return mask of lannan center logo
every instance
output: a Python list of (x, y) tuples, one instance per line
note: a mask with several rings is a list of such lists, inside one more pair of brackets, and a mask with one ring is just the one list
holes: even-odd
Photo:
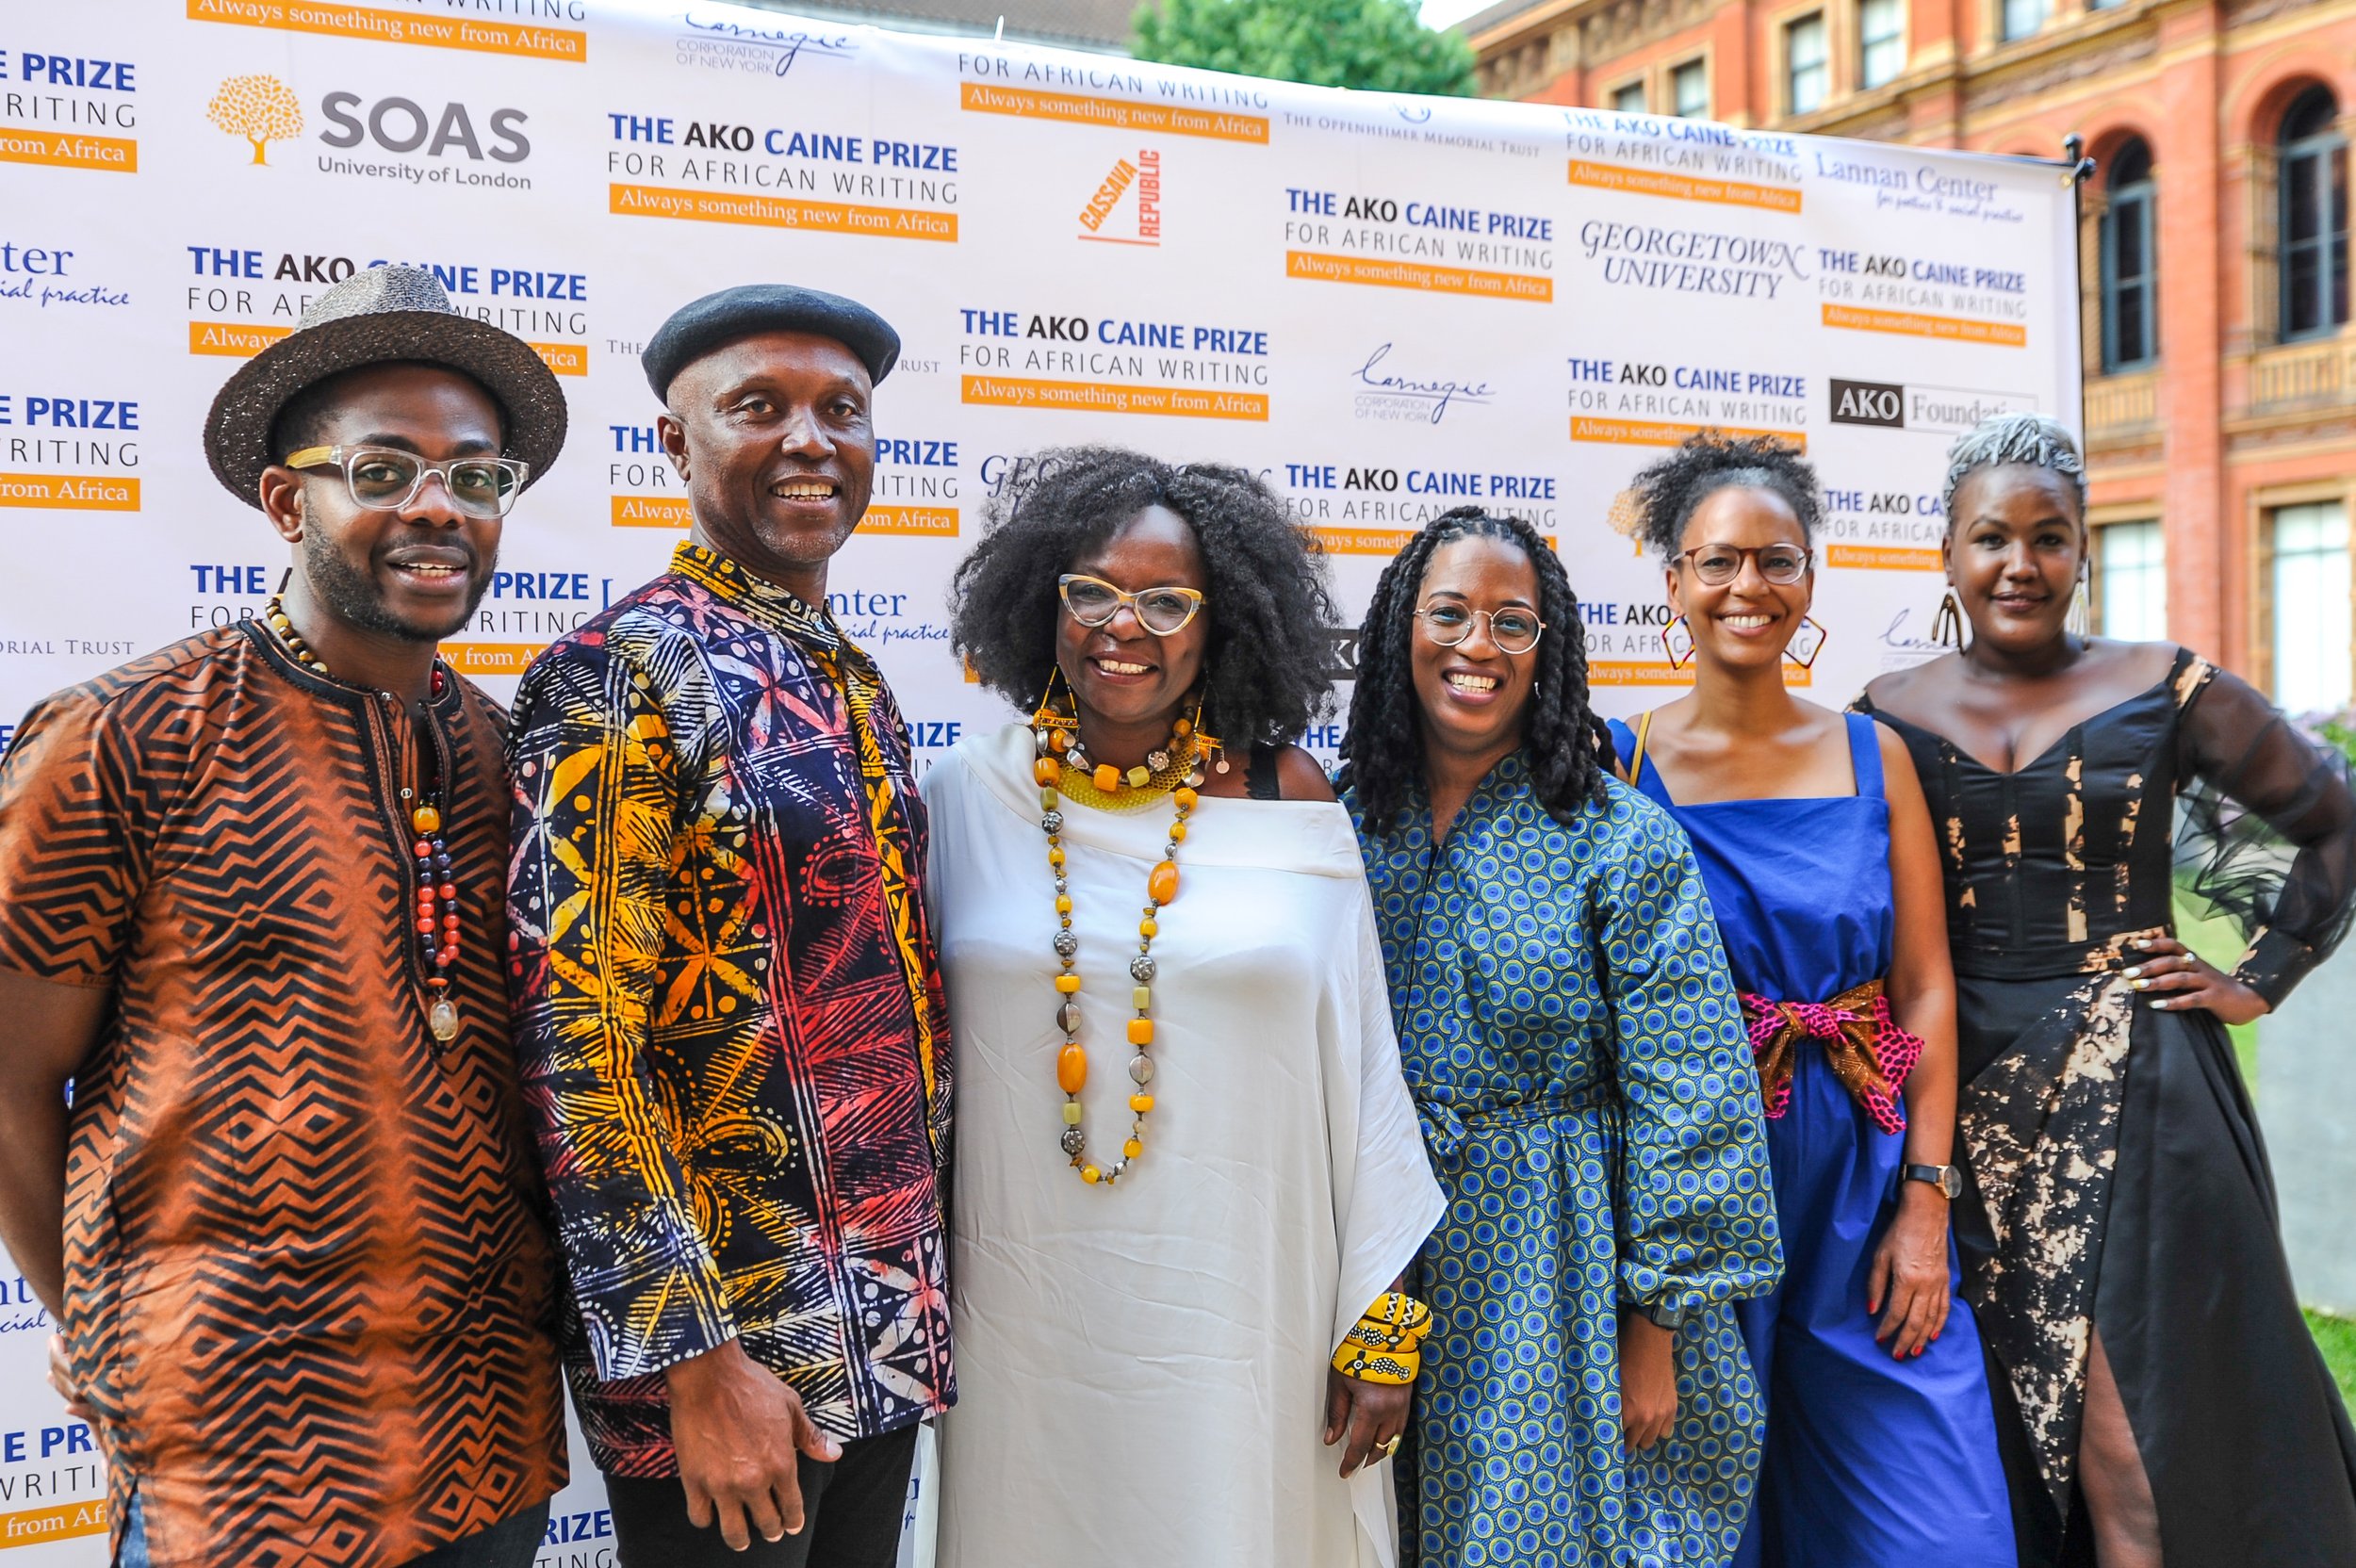
[(206, 110), (208, 121), (223, 133), (242, 137), (253, 145), (252, 164), (267, 165), (266, 147), (270, 140), (293, 139), (303, 131), (304, 120), (300, 100), (292, 89), (274, 76), (260, 74), (231, 76), (221, 82)]

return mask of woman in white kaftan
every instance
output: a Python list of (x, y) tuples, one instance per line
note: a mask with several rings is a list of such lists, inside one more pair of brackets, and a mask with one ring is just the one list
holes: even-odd
[(941, 1423), (939, 1568), (1393, 1568), (1398, 1541), (1389, 1460), (1406, 1429), (1415, 1352), (1375, 1366), (1335, 1350), (1384, 1303), (1443, 1210), (1403, 1078), (1360, 851), (1350, 824), (1312, 757), (1286, 743), (1331, 704), (1323, 628), (1337, 619), (1316, 562), (1282, 503), (1249, 473), (1101, 448), (1043, 453), (991, 504), (991, 527), (957, 572), (954, 642), (985, 685), (1036, 710), (1033, 722), (961, 743), (929, 773), (929, 895), (949, 1006), (955, 1073), (950, 1286), (958, 1402)]
[[(1053, 898), (1027, 725), (959, 744), (925, 780), (933, 837), (929, 872), (957, 1064), (951, 1290), (959, 1401), (943, 1422), (941, 1568), (1390, 1568), (1397, 1553), (1387, 1463), (1339, 1478), (1336, 1451), (1322, 1446), (1329, 1358), (1357, 1315), (1405, 1269), (1442, 1209), (1399, 1069), (1384, 974), (1354, 830), (1337, 803), (1204, 798), (1193, 812), (1178, 897), (1158, 918), (1154, 1108), (1147, 1152), (1114, 1190), (1080, 1183), (1058, 1147)], [(1061, 834), (1078, 924), (1082, 996), (1125, 996), (1136, 914), (1169, 824), (1165, 805), (1119, 815), (1065, 803)], [(1129, 1084), (1114, 1054), (1086, 1091), (1092, 1123), (1118, 1124)]]

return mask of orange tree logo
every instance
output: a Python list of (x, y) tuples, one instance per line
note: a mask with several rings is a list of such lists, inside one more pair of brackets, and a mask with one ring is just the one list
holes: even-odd
[(269, 74), (248, 74), (225, 78), (207, 106), (208, 122), (226, 134), (241, 136), (252, 144), (254, 164), (267, 164), (266, 147), (270, 140), (290, 139), (303, 133), (304, 122), (300, 101), (291, 88)]

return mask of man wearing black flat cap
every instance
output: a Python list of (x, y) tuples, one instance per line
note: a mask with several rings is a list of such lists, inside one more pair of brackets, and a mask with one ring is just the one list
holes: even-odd
[(285, 1568), (526, 1568), (566, 1466), (555, 1330), (557, 1276), (515, 1068), (500, 966), (508, 813), (499, 710), (434, 656), (488, 586), (506, 511), (562, 449), (566, 411), (555, 380), (527, 343), (455, 312), (430, 272), (390, 266), (359, 273), (320, 296), (297, 330), (237, 370), (211, 407), (205, 441), (214, 473), (292, 547), (287, 588), (262, 617), (189, 638), (36, 705), (0, 773), (0, 1238), (62, 1329), (52, 1379), (94, 1426), (108, 1465), (119, 1568), (270, 1563)]
[(949, 1039), (921, 886), (927, 831), (902, 719), (873, 662), (844, 637), (825, 606), (828, 564), (865, 513), (875, 459), (870, 399), (898, 355), (898, 335), (866, 306), (815, 290), (760, 285), (712, 294), (673, 315), (643, 353), (667, 449), (690, 493), (694, 527), (667, 572), (547, 650), (519, 687), (512, 759), (516, 800), (510, 894), (518, 1041), (582, 1331), (566, 1357), (585, 1435), (608, 1484), (623, 1567), (888, 1568), (895, 1560), (917, 1425), (954, 1400), (939, 1171), (947, 1131)]

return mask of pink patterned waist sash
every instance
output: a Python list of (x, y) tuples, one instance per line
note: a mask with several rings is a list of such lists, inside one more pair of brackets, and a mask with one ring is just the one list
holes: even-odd
[(1766, 1116), (1775, 1119), (1788, 1112), (1796, 1051), (1802, 1040), (1818, 1040), (1836, 1077), (1882, 1132), (1896, 1134), (1906, 1129), (1905, 1112), (1898, 1098), (1906, 1078), (1922, 1056), (1923, 1042), (1894, 1021), (1879, 979), (1848, 989), (1826, 1003), (1785, 1003), (1744, 991), (1741, 997), (1750, 1041), (1759, 1070)]

